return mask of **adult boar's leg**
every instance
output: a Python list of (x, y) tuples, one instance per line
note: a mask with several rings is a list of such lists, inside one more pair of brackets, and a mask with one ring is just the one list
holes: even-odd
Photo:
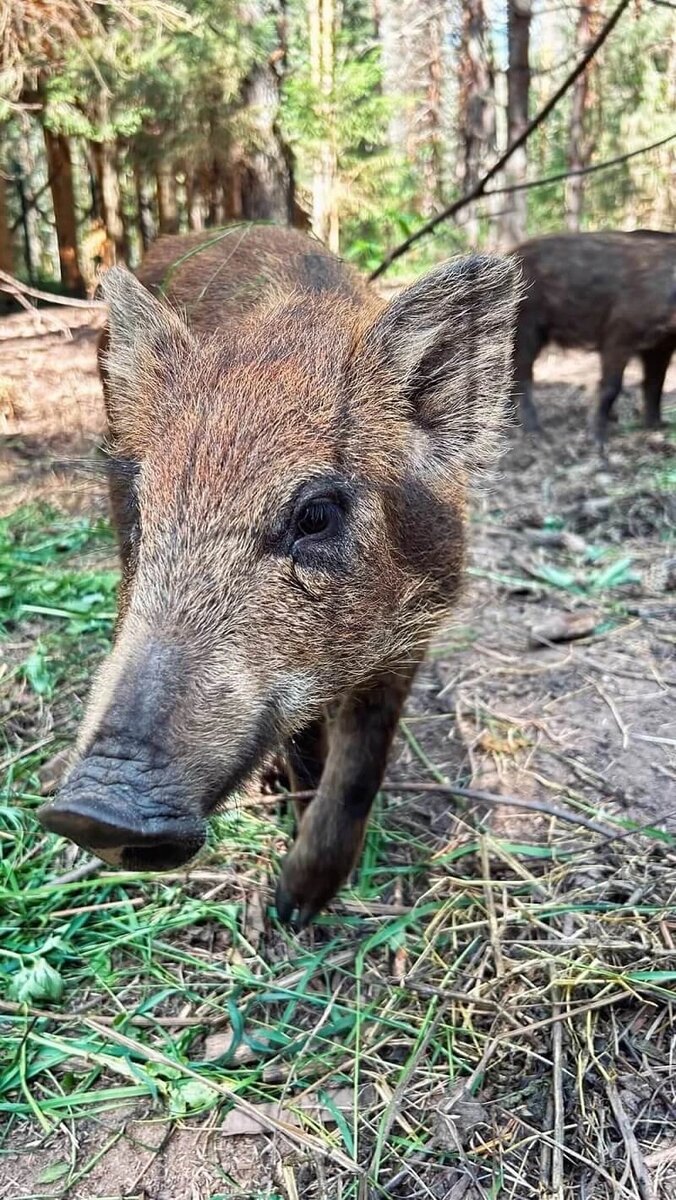
[(537, 411), (533, 399), (533, 369), (535, 361), (544, 343), (544, 339), (538, 332), (517, 328), (514, 361), (514, 394), (517, 401), (520, 421), (525, 432), (534, 433), (542, 432)]
[(333, 897), (350, 872), (361, 850), (371, 807), (382, 780), (392, 739), (415, 671), (415, 667), (399, 673), (382, 677), (367, 690), (355, 692), (342, 703), (329, 729), (327, 758), (317, 793), (303, 816), (295, 843), (283, 863), (276, 898), (277, 912), (282, 921), (288, 922), (298, 908), (301, 929)]
[(602, 375), (599, 388), (599, 395), (595, 420), (595, 437), (602, 454), (605, 454), (605, 446), (608, 424), (613, 406), (622, 388), (623, 376), (629, 357), (625, 347), (613, 344), (603, 346), (601, 357), (602, 365)]
[(642, 353), (643, 373), (644, 424), (647, 429), (655, 429), (660, 427), (661, 421), (661, 397), (667, 370), (676, 345), (676, 341), (669, 341)]

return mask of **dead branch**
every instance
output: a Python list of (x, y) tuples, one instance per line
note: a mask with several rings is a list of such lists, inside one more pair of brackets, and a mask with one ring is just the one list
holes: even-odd
[(52, 303), (95, 310), (101, 310), (106, 307), (102, 302), (93, 300), (84, 300), (41, 291), (25, 284), (6, 272), (0, 270), (0, 290), (16, 297), (29, 296), (36, 299)]
[[(571, 824), (580, 826), (611, 840), (618, 837), (616, 831), (582, 816), (546, 802), (489, 792), (477, 789), (426, 781), (404, 782), (385, 780), (380, 790), (387, 791), (412, 792), (426, 792), (462, 798), (495, 806), (503, 805), (509, 807), (537, 812)], [(311, 800), (315, 794), (314, 790), (297, 792), (284, 793), (285, 798)]]

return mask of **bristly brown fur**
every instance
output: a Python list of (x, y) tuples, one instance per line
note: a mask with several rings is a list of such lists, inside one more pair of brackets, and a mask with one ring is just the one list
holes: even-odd
[[(241, 225), (221, 233), (158, 240), (141, 269), (139, 281), (115, 268), (103, 280), (111, 318), (101, 340), (100, 357), (112, 452), (138, 467), (133, 480), (114, 474), (110, 492), (124, 569), (116, 647), (101, 673), (81, 732), (81, 753), (93, 754), (113, 711), (136, 704), (133, 687), (153, 689), (143, 677), (132, 683), (152, 644), (176, 655), (176, 682), (170, 687), (163, 667), (161, 693), (144, 704), (154, 739), (179, 763), (195, 810), (223, 779), (224, 791), (274, 743), (298, 736), (328, 719), (327, 766), (281, 881), (280, 911), (298, 907), (306, 920), (337, 888), (357, 851), (400, 709), (430, 633), (459, 594), (463, 566), (465, 493), (468, 477), (494, 455), (508, 389), (512, 327), (519, 291), (518, 270), (510, 262), (477, 257), (441, 266), (386, 305), (352, 270), (297, 231)], [(284, 548), (289, 515), (311, 483), (342, 498), (342, 538), (309, 565)]]

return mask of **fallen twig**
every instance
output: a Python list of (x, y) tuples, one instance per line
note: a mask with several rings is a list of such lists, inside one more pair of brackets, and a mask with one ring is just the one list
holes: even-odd
[[(421, 781), (416, 782), (384, 781), (382, 791), (417, 792), (427, 792), (458, 797), (496, 806), (501, 805), (540, 813), (571, 824), (580, 826), (609, 839), (624, 836), (594, 821), (543, 801), (533, 800), (454, 785)], [(289, 799), (313, 799), (314, 791), (285, 793)]]
[(607, 1079), (605, 1083), (606, 1090), (611, 1108), (625, 1145), (631, 1166), (642, 1200), (654, 1200), (654, 1191), (651, 1179), (633, 1129), (624, 1109), (617, 1087), (613, 1080)]
[(0, 270), (0, 290), (17, 297), (27, 296), (47, 302), (72, 307), (77, 307), (95, 310), (105, 310), (106, 306), (103, 302), (63, 296), (42, 291), (25, 284), (8, 273)]

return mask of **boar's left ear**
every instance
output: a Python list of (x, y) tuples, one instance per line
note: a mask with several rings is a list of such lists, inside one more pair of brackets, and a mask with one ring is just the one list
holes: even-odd
[(193, 336), (178, 314), (155, 298), (129, 271), (121, 267), (113, 267), (103, 275), (101, 286), (103, 297), (109, 306), (108, 343), (103, 362), (104, 372), (110, 383), (110, 401), (115, 407), (115, 418), (123, 428), (125, 421), (138, 423), (140, 409), (158, 395), (173, 363), (181, 360), (194, 341)]
[(369, 330), (365, 342), (378, 353), (395, 389), (406, 403), (413, 421), (426, 436), (424, 454), (433, 470), (462, 465), (479, 466), (491, 460), (498, 446), (510, 384), (512, 343), (517, 304), (520, 296), (520, 270), (515, 260), (474, 256), (446, 263), (421, 278), (391, 302)]

